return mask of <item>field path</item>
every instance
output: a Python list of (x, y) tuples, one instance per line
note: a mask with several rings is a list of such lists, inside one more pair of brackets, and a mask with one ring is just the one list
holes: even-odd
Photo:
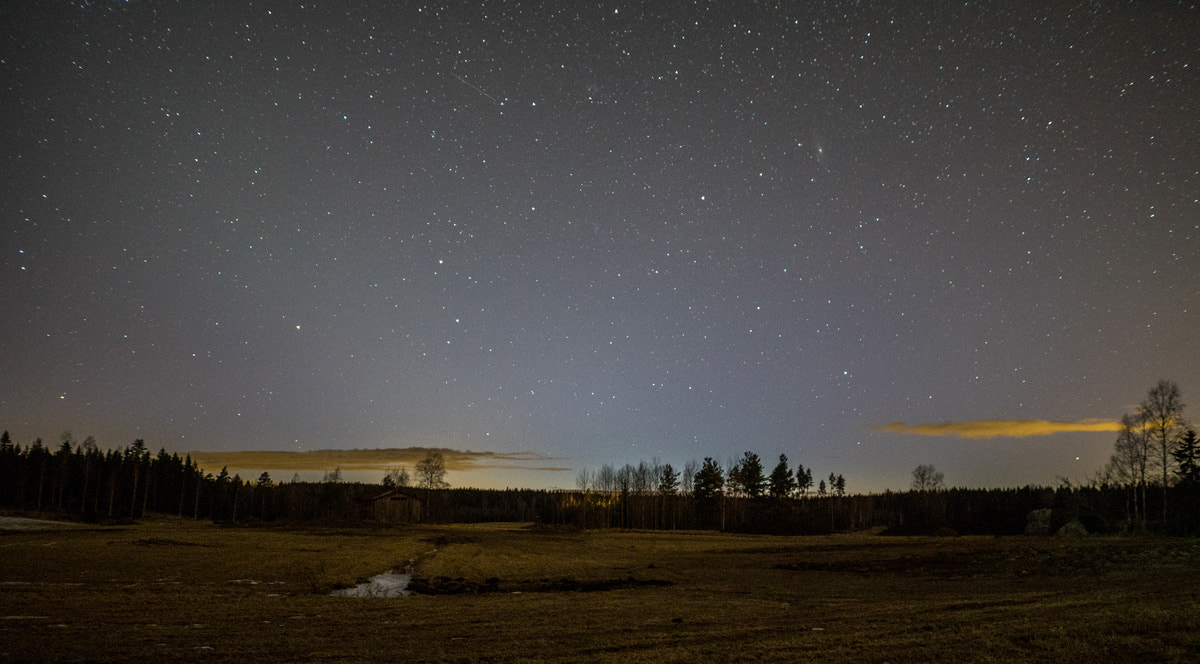
[(0, 531), (17, 531), (62, 530), (85, 528), (91, 527), (86, 524), (82, 524), (71, 522), (36, 519), (22, 517), (0, 516)]

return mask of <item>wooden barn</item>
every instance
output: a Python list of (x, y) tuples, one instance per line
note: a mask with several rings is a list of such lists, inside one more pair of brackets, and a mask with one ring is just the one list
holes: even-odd
[(359, 500), (366, 518), (389, 524), (405, 524), (421, 522), (423, 501), (419, 494), (408, 487), (393, 487), (385, 490), (381, 493)]

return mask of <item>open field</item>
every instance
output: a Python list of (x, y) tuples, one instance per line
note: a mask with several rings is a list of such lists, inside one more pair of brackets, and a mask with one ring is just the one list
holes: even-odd
[[(1113, 538), (895, 538), (866, 534), (787, 538), (694, 532), (539, 532), (522, 525), (424, 526), (388, 529), (235, 529), (161, 518), (127, 527), (0, 532), (0, 661), (215, 661), (677, 662), (736, 661), (905, 662), (925, 661), (1006, 662), (1194, 661), (1200, 654), (1200, 543), (1193, 540)], [(381, 599), (333, 597), (328, 592), (414, 560), (416, 579), (432, 589), (481, 591)]]

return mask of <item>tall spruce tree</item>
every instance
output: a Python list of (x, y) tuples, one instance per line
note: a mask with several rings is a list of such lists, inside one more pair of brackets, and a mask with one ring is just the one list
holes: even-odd
[(757, 454), (747, 450), (739, 463), (739, 478), (742, 490), (746, 495), (752, 498), (759, 498), (764, 494), (767, 482), (761, 461)]
[(1176, 472), (1181, 483), (1200, 483), (1200, 443), (1195, 430), (1189, 429), (1181, 437), (1173, 452), (1176, 465)]
[(658, 479), (657, 486), (658, 492), (664, 495), (674, 495), (677, 491), (679, 487), (679, 476), (671, 465), (668, 462), (661, 467)]
[(785, 454), (781, 454), (778, 463), (773, 470), (769, 479), (769, 492), (772, 497), (779, 498), (785, 498), (790, 496), (795, 490), (797, 485), (791, 471), (788, 466), (788, 461)]
[(807, 494), (807, 492), (813, 488), (813, 479), (812, 469), (804, 467), (798, 463), (795, 471), (796, 481), (796, 486), (797, 490), (802, 496)]
[(693, 492), (696, 499), (709, 499), (720, 495), (724, 487), (724, 475), (718, 463), (711, 457), (706, 457), (696, 474), (693, 483), (694, 487)]

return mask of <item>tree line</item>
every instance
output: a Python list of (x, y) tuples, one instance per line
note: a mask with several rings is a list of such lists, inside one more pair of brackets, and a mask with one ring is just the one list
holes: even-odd
[[(759, 456), (748, 450), (740, 459), (730, 460), (724, 467), (712, 457), (707, 457), (701, 462), (690, 460), (679, 470), (657, 459), (650, 462), (641, 461), (637, 465), (627, 464), (619, 468), (609, 464), (603, 465), (597, 470), (581, 469), (576, 478), (576, 488), (583, 491), (644, 493), (653, 492), (672, 494), (677, 492), (696, 493), (700, 497), (708, 497), (719, 492), (752, 498), (768, 495), (775, 497), (804, 496), (814, 489), (812, 469), (798, 463), (794, 471), (789, 467), (787, 456), (781, 453), (778, 463), (769, 475), (764, 474), (764, 467)], [(817, 495), (846, 495), (845, 477), (831, 473), (827, 481), (821, 478), (815, 489)]]
[[(783, 453), (769, 475), (757, 453), (746, 451), (741, 458), (729, 460), (724, 466), (712, 457), (686, 462), (680, 471), (656, 459), (618, 467), (607, 464), (594, 471), (583, 468), (576, 477), (577, 494), (569, 500), (568, 511), (576, 524), (587, 527), (755, 529), (756, 505), (764, 498), (780, 500), (796, 497), (846, 496), (845, 478), (832, 473), (814, 484), (813, 470), (798, 463), (794, 470)], [(771, 512), (777, 512), (781, 504), (775, 504)]]
[(14, 509), (74, 515), (88, 519), (134, 518), (150, 512), (196, 516), (212, 513), (219, 483), (230, 482), (227, 473), (220, 477), (204, 474), (193, 459), (161, 451), (153, 456), (140, 438), (124, 449), (101, 450), (91, 435), (77, 443), (70, 432), (63, 432), (56, 448), (50, 449), (39, 437), (25, 448), (13, 442), (5, 430), (0, 436), (0, 504)]
[(266, 471), (250, 481), (223, 468), (216, 473), (204, 471), (189, 455), (150, 451), (142, 438), (123, 448), (102, 449), (91, 435), (78, 442), (70, 432), (64, 432), (53, 450), (40, 437), (26, 445), (17, 444), (6, 430), (0, 434), (0, 507), (25, 513), (73, 518), (91, 522), (123, 522), (156, 514), (226, 523), (315, 522), (344, 524), (364, 520), (364, 503), (390, 487), (410, 487), (420, 495), (428, 520), (442, 522), (511, 521), (562, 522), (563, 495), (551, 491), (524, 489), (495, 490), (449, 489), (445, 481), (445, 462), (440, 452), (432, 452), (416, 465), (413, 476), (403, 467), (389, 469), (382, 484), (344, 482), (340, 469), (329, 470), (319, 482), (289, 481), (276, 483)]
[(1125, 532), (1149, 529), (1172, 533), (1200, 534), (1200, 444), (1184, 417), (1178, 386), (1161, 380), (1132, 414), (1124, 416), (1110, 462), (1084, 485), (1003, 490), (945, 489), (943, 475), (928, 463), (914, 469), (912, 491), (848, 496), (844, 477), (834, 472), (814, 483), (814, 469), (791, 465), (784, 454), (768, 474), (759, 455), (749, 451), (723, 465), (711, 457), (685, 463), (681, 470), (658, 460), (579, 471), (575, 491), (451, 489), (446, 485), (444, 460), (434, 451), (418, 464), (412, 476), (404, 466), (388, 470), (380, 484), (342, 482), (340, 470), (329, 471), (322, 482), (276, 482), (265, 472), (252, 482), (223, 469), (216, 474), (202, 470), (192, 458), (160, 450), (153, 454), (141, 438), (122, 449), (101, 450), (92, 436), (79, 441), (65, 431), (53, 449), (39, 438), (24, 446), (14, 443), (6, 430), (0, 437), (0, 506), (32, 513), (55, 514), (92, 521), (135, 519), (154, 512), (223, 523), (266, 522), (351, 522), (365, 519), (364, 504), (387, 488), (408, 488), (423, 504), (422, 519), (435, 522), (528, 521), (584, 528), (707, 529), (788, 534), (821, 533), (875, 527), (898, 533), (1010, 534), (1024, 532), (1030, 512), (1050, 509), (1057, 525), (1076, 519), (1093, 532)]

